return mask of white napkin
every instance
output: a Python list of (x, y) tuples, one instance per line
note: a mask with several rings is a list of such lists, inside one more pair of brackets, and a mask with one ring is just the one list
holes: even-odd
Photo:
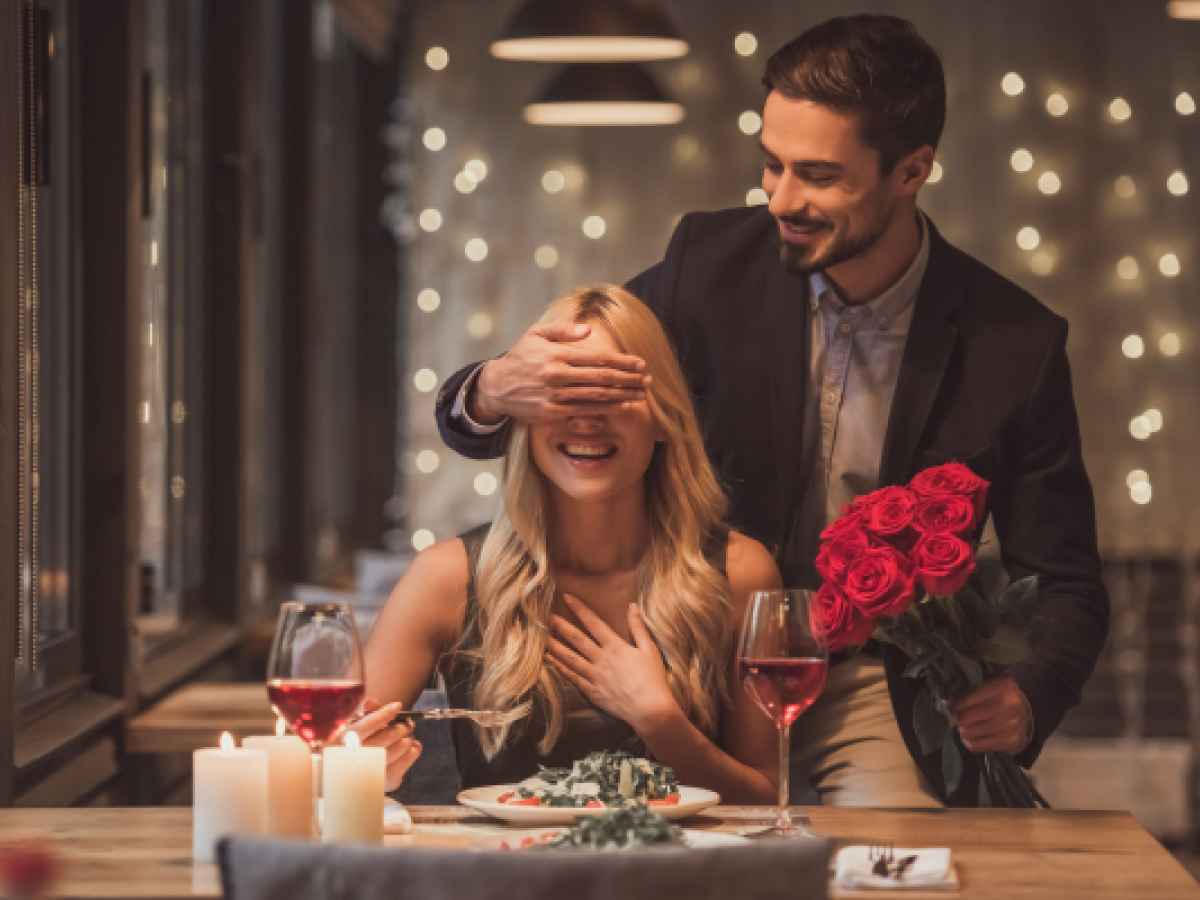
[(385, 834), (404, 835), (412, 832), (413, 824), (409, 811), (402, 804), (389, 800), (385, 802), (383, 817)]
[(946, 848), (892, 849), (892, 855), (896, 861), (912, 856), (918, 857), (906, 870), (901, 880), (879, 876), (871, 873), (875, 861), (871, 857), (871, 849), (866, 846), (848, 846), (840, 850), (836, 855), (835, 886), (842, 890), (863, 890), (870, 889), (899, 890), (910, 889), (946, 891), (958, 891), (959, 884), (951, 863), (950, 850)]
[[(383, 812), (383, 829), (385, 834), (402, 835), (411, 834), (413, 827), (413, 823), (410, 815), (406, 807), (392, 800), (385, 800)], [(323, 823), (323, 798), (318, 798), (318, 820)]]

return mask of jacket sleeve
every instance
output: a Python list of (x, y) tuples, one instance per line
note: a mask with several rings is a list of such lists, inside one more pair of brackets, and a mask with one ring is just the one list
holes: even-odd
[(1037, 614), (1048, 622), (1044, 637), (1029, 658), (1010, 667), (1009, 673), (1028, 698), (1034, 719), (1034, 735), (1028, 747), (1015, 757), (1025, 767), (1032, 766), (1046, 741), (1071, 707), (1075, 706), (1103, 648), (1108, 631), (1109, 601), (1101, 576), (1092, 490), (1085, 467), (1066, 351), (1067, 325), (1061, 321), (1048, 345), (1024, 415), (1016, 445), (1016, 457), (1008, 468), (1007, 479), (996, 492), (993, 515), (1005, 568), (1013, 580), (1034, 574), (1040, 576)]
[(508, 424), (493, 434), (481, 435), (474, 434), (459, 421), (451, 417), (451, 411), (462, 385), (481, 363), (474, 362), (455, 373), (441, 387), (436, 398), (435, 415), (439, 431), (446, 445), (452, 450), (468, 459), (483, 460), (498, 458), (505, 453), (510, 429)]

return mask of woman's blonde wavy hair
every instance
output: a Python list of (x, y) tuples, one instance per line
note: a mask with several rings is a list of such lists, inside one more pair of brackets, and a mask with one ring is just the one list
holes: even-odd
[[(727, 503), (705, 453), (702, 438), (683, 373), (658, 319), (638, 299), (618, 286), (606, 285), (578, 290), (550, 304), (541, 323), (598, 323), (608, 328), (623, 352), (642, 357), (653, 380), (647, 394), (650, 411), (667, 436), (664, 444), (657, 447), (644, 478), (650, 543), (636, 575), (636, 595), (647, 627), (664, 656), (671, 690), (683, 711), (705, 732), (715, 736), (721, 706), (727, 699), (726, 681), (731, 639), (729, 624), (731, 601), (727, 579), (704, 556), (705, 541), (720, 533)], [(541, 708), (547, 726), (537, 748), (546, 755), (564, 731), (566, 714), (563, 679), (545, 660), (555, 590), (546, 479), (532, 459), (529, 426), (514, 422), (505, 457), (502, 504), (481, 550), (477, 578), (479, 646), (471, 652), (481, 672), (474, 693), (475, 708), (508, 710), (530, 699)], [(509, 731), (503, 728), (481, 730), (482, 750), (491, 759), (505, 744)]]

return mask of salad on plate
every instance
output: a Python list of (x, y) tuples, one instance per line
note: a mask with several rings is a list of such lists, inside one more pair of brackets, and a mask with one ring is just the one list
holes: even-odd
[(632, 805), (665, 806), (678, 805), (680, 801), (679, 787), (672, 769), (624, 751), (595, 751), (575, 763), (571, 769), (542, 767), (538, 774), (522, 781), (513, 790), (496, 797), (496, 802), (512, 806), (621, 809)]

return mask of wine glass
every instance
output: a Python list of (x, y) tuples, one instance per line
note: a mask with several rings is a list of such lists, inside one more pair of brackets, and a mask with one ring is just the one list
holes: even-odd
[(312, 805), (312, 834), (320, 834), (319, 807), (322, 747), (339, 734), (362, 702), (365, 692), (362, 655), (358, 631), (350, 604), (334, 602), (285, 602), (281, 607), (267, 670), (268, 696), (274, 709), (309, 746), (313, 756)]
[(285, 602), (281, 607), (267, 672), (268, 694), (274, 709), (309, 746), (316, 753), (340, 733), (364, 698), (363, 661), (358, 631), (350, 604), (334, 602)]
[(788, 806), (788, 780), (790, 749), (790, 725), (817, 699), (825, 684), (828, 666), (828, 646), (817, 602), (817, 592), (806, 590), (777, 590), (756, 593), (752, 596), (745, 617), (738, 655), (739, 674), (747, 691), (775, 723), (779, 733), (780, 767), (778, 816), (775, 832), (778, 837), (813, 836), (807, 815), (802, 811), (794, 828)]

